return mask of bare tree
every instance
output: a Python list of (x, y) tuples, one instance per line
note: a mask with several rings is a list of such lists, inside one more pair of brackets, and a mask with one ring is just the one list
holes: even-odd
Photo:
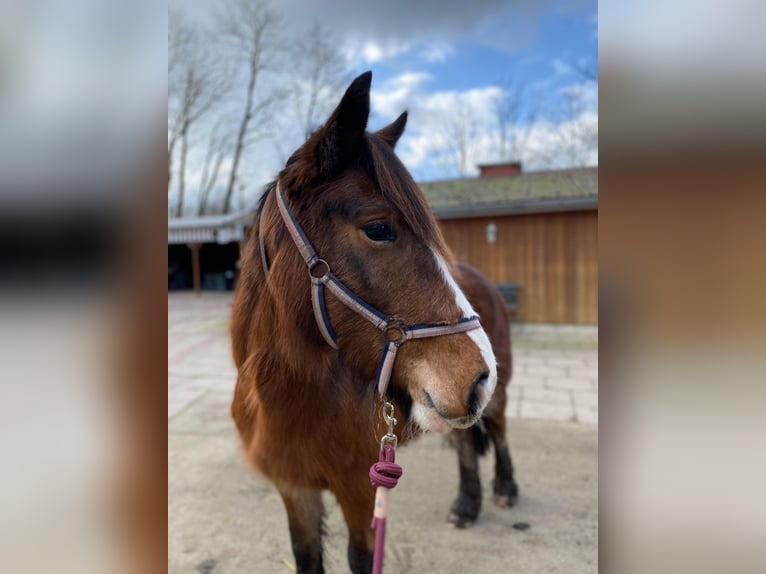
[(175, 147), (180, 139), (181, 147), (179, 171), (178, 199), (175, 213), (178, 218), (183, 212), (186, 181), (186, 163), (188, 155), (190, 128), (219, 102), (231, 85), (226, 74), (222, 74), (203, 31), (179, 20), (173, 26), (178, 40), (173, 51), (172, 73), (169, 88), (169, 98), (168, 183), (169, 191), (172, 178), (172, 163)]
[(538, 119), (541, 108), (541, 99), (538, 94), (532, 94), (525, 83), (506, 81), (499, 86), (503, 89), (494, 102), (494, 113), (497, 124), (497, 153), (499, 161), (519, 160)]
[(293, 58), (291, 99), (301, 128), (303, 137), (307, 138), (331, 112), (338, 94), (343, 88), (348, 79), (345, 72), (346, 62), (338, 47), (338, 43), (329, 30), (323, 29), (316, 19), (308, 33), (296, 42), (292, 54)]
[(469, 160), (472, 156), (473, 148), (477, 132), (477, 123), (472, 111), (466, 104), (458, 104), (456, 108), (445, 114), (442, 126), (442, 135), (445, 139), (445, 147), (449, 163), (461, 178), (468, 174)]
[(583, 82), (566, 87), (563, 93), (563, 122), (559, 135), (563, 148), (564, 156), (569, 164), (573, 166), (585, 165), (598, 145), (598, 125), (590, 112), (594, 103), (598, 81), (598, 69), (597, 64), (590, 60), (581, 60), (576, 64), (569, 67)]
[(207, 211), (208, 203), (211, 193), (215, 187), (219, 176), (221, 167), (230, 149), (227, 143), (230, 138), (229, 134), (222, 134), (222, 123), (220, 122), (211, 130), (198, 187), (199, 191), (197, 215), (204, 215)]
[(273, 67), (278, 50), (277, 36), (280, 20), (278, 15), (273, 11), (265, 0), (227, 0), (218, 13), (218, 30), (232, 52), (233, 57), (244, 69), (246, 79), (244, 104), (241, 118), (234, 142), (232, 164), (225, 196), (223, 208), (224, 213), (228, 213), (238, 179), (238, 175), (243, 151), (247, 145), (266, 134), (265, 125), (265, 115), (276, 99), (276, 93), (272, 91), (264, 95), (257, 93), (262, 74)]
[(593, 62), (592, 60), (581, 60), (571, 68), (585, 80), (592, 82), (598, 82), (598, 67), (597, 62)]
[(568, 164), (572, 166), (580, 166), (585, 164), (598, 144), (598, 130), (597, 123), (593, 123), (588, 116), (588, 98), (587, 91), (581, 86), (572, 86), (564, 91), (563, 122), (558, 132), (564, 156)]
[(168, 190), (169, 192), (172, 176), (172, 163), (175, 147), (179, 139), (182, 122), (182, 107), (180, 103), (183, 98), (183, 85), (184, 81), (181, 62), (188, 51), (191, 41), (191, 36), (189, 27), (178, 10), (169, 6), (168, 23)]

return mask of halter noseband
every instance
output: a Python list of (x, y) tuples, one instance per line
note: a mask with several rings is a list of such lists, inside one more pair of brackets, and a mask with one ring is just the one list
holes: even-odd
[[(276, 184), (276, 197), (279, 211), (288, 231), (307, 266), (311, 284), (312, 304), (317, 325), (323, 337), (332, 348), (338, 349), (337, 338), (330, 321), (325, 302), (325, 288), (330, 290), (341, 303), (371, 323), (384, 334), (386, 341), (376, 375), (378, 394), (385, 398), (398, 347), (410, 339), (419, 339), (466, 332), (480, 327), (479, 316), (465, 317), (452, 324), (428, 324), (406, 325), (399, 319), (389, 317), (360, 298), (337, 278), (331, 271), (329, 264), (316, 253), (282, 195), (280, 183)], [(265, 251), (265, 246), (259, 224), (259, 236), (262, 264), (268, 280), (268, 263)]]

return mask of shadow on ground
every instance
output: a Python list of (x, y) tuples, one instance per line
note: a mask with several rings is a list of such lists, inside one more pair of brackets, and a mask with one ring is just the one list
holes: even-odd
[[(597, 426), (547, 421), (509, 419), (509, 438), (522, 494), (517, 506), (511, 510), (496, 508), (491, 501), (492, 455), (480, 461), (485, 500), (482, 515), (472, 529), (461, 531), (446, 526), (447, 511), (457, 491), (457, 460), (439, 435), (434, 434), (396, 451), (405, 474), (391, 496), (385, 573), (464, 573), (468, 574), (543, 573), (597, 573)], [(286, 519), (281, 500), (271, 485), (245, 468), (228, 410), (230, 393), (209, 391), (169, 422), (169, 573), (264, 573), (286, 574), (294, 570)], [(329, 573), (349, 572), (345, 560), (347, 535), (340, 511), (331, 495), (325, 495), (327, 510), (326, 568)], [(528, 530), (515, 530), (512, 525), (519, 522), (530, 523)]]

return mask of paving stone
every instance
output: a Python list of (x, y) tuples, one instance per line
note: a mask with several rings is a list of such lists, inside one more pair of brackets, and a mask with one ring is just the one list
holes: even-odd
[(539, 376), (535, 376), (524, 374), (517, 375), (514, 375), (511, 380), (511, 387), (522, 387), (539, 388), (541, 389), (545, 387), (545, 377)]
[(521, 418), (527, 419), (534, 418), (560, 420), (575, 420), (575, 412), (570, 404), (561, 404), (533, 402), (524, 400), (521, 405)]
[(583, 392), (573, 391), (572, 395), (577, 408), (587, 408), (598, 409), (598, 397), (597, 393), (589, 392)]
[(548, 377), (546, 380), (546, 388), (556, 389), (578, 391), (593, 391), (593, 379), (589, 378), (584, 379), (572, 377)]
[(583, 423), (591, 423), (598, 424), (598, 409), (578, 408), (577, 411), (577, 421)]
[(598, 351), (597, 347), (587, 347), (583, 348), (567, 348), (560, 351), (561, 355), (565, 357), (580, 358), (593, 358), (598, 356)]
[(568, 376), (579, 378), (585, 378), (598, 379), (598, 369), (596, 365), (595, 367), (568, 367)]
[(196, 387), (208, 390), (229, 391), (233, 392), (236, 382), (236, 376), (204, 376), (188, 380)]
[(549, 360), (549, 358), (533, 353), (531, 353), (520, 357), (514, 354), (514, 367), (524, 367), (530, 365), (545, 365), (547, 360)]
[(556, 376), (561, 377), (567, 375), (567, 367), (556, 367), (548, 365), (530, 365), (524, 368), (524, 373), (528, 375), (547, 376)]
[(510, 401), (510, 399), (506, 405), (505, 413), (506, 417), (519, 418), (520, 416), (520, 412), (521, 402), (517, 400)]
[(522, 402), (526, 404), (528, 402), (547, 404), (562, 404), (571, 405), (572, 400), (569, 391), (546, 389), (538, 389), (524, 388), (522, 394)]
[(550, 357), (546, 359), (546, 364), (550, 366), (559, 367), (587, 367), (587, 359), (584, 357), (568, 357), (560, 356), (558, 357)]
[(512, 384), (506, 388), (506, 392), (507, 400), (509, 401), (513, 400), (516, 401), (520, 400), (521, 394), (521, 387), (516, 386)]
[(168, 393), (168, 417), (169, 419), (174, 417), (206, 392), (204, 389), (186, 386), (186, 387), (177, 388)]

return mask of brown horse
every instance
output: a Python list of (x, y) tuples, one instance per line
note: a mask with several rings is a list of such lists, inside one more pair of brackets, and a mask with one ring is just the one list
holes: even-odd
[[(231, 410), (249, 462), (274, 483), (285, 504), (298, 572), (323, 572), (321, 535), (324, 511), (320, 494), (325, 488), (335, 494), (349, 529), (348, 560), (353, 573), (371, 572), (374, 535), (370, 525), (375, 494), (367, 472), (377, 457), (385, 425), (378, 416), (382, 403), (374, 384), (389, 328), (380, 329), (333, 294), (317, 298), (312, 290), (319, 267), (323, 277), (333, 274), (366, 307), (396, 318), (396, 325), (457, 325), (476, 315), (457, 281), (463, 282), (477, 302), (493, 291), (474, 273), (456, 266), (421, 192), (392, 150), (406, 125), (406, 113), (377, 133), (366, 133), (371, 76), (369, 72), (354, 80), (328, 121), (297, 150), (262, 199), (259, 215), (243, 254), (232, 319), (233, 354), (239, 373)], [(402, 443), (424, 430), (466, 429), (478, 421), (496, 388), (498, 368), (488, 336), (475, 319), (476, 329), (408, 341), (399, 349), (386, 393), (398, 419), (395, 431)], [(475, 463), (461, 446), (461, 475), (466, 485), (456, 503), (456, 514), (472, 520), (477, 513)], [(504, 448), (508, 462), (498, 463), (502, 495), (515, 496), (506, 483), (513, 478), (500, 423), (486, 426), (499, 451)], [(497, 315), (497, 301), (491, 294), (480, 310), (482, 321), (492, 322), (492, 330), (508, 329), (504, 311)], [(291, 219), (322, 260), (306, 258), (287, 222)], [(508, 334), (493, 341), (498, 357), (509, 356)], [(510, 357), (499, 366), (504, 386), (510, 369)]]
[(495, 451), (495, 477), (493, 483), (493, 500), (499, 507), (512, 507), (518, 498), (518, 488), (514, 479), (514, 470), (507, 441), (505, 428), (506, 386), (510, 381), (512, 370), (510, 319), (504, 299), (495, 286), (477, 270), (460, 262), (457, 266), (457, 281), (480, 317), (482, 325), (489, 337), (497, 363), (498, 385), (479, 422), (469, 429), (456, 429), (451, 432), (450, 438), (458, 453), (460, 483), (458, 496), (452, 506), (448, 521), (458, 528), (470, 527), (477, 518), (481, 507), (481, 487), (478, 471), (478, 456), (486, 453), (488, 446), (488, 437), (492, 441)]

